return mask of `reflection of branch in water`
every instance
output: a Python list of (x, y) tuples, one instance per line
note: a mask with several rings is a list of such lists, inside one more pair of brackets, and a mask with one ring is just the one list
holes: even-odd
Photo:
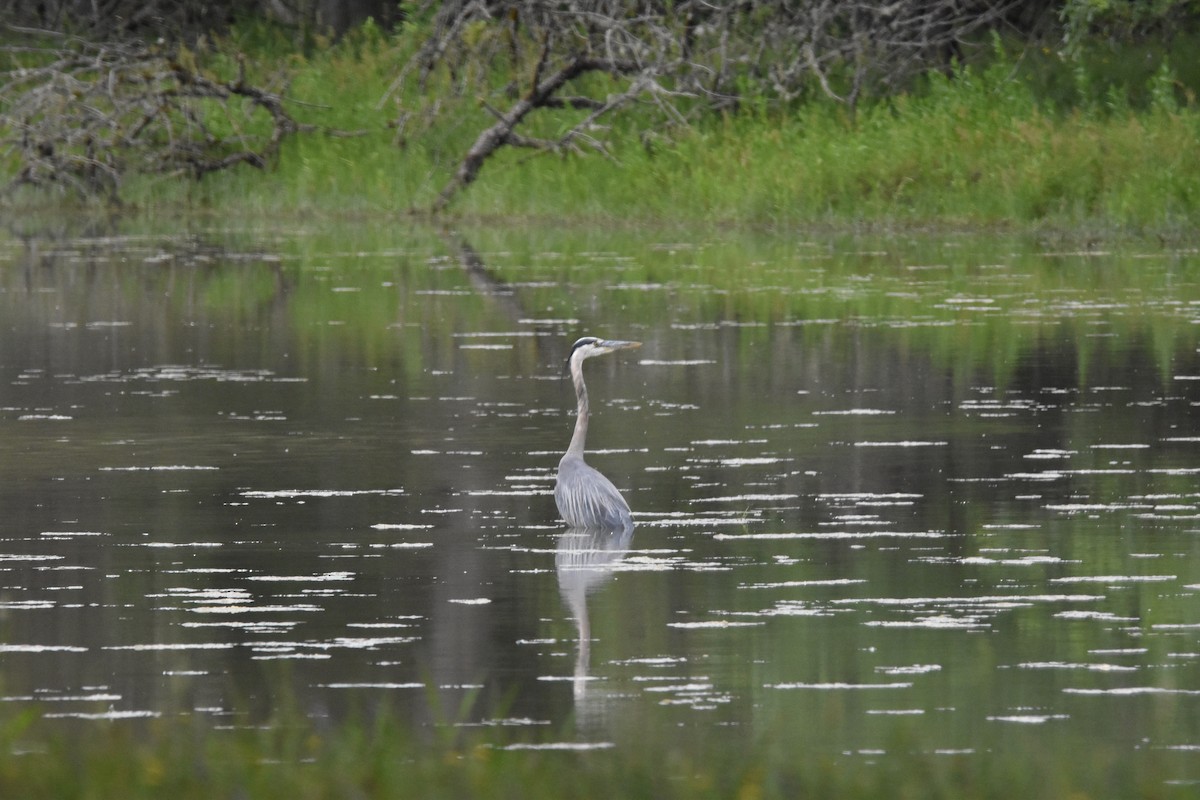
[(474, 289), (481, 294), (493, 298), (514, 324), (526, 316), (515, 291), (510, 285), (494, 276), (481, 255), (463, 236), (457, 233), (445, 232), (442, 238), (446, 245), (451, 249)]
[(620, 530), (568, 528), (559, 536), (556, 552), (556, 571), (561, 594), (576, 622), (578, 637), (578, 652), (575, 670), (574, 691), (576, 702), (584, 699), (588, 677), (588, 666), (590, 651), (590, 626), (586, 602), (588, 594), (598, 589), (612, 577), (615, 569), (628, 553), (634, 528), (630, 525)]
[[(244, 283), (245, 264), (254, 264), (273, 275), (273, 290), (251, 299), (256, 316), (288, 313), (288, 302), (296, 281), (278, 254), (264, 249), (240, 250), (230, 245), (189, 234), (147, 236), (122, 233), (117, 217), (71, 217), (63, 225), (3, 225), (24, 246), (15, 256), (26, 293), (61, 289), (64, 272), (74, 281), (82, 279), (93, 298), (91, 305), (100, 314), (99, 305), (109, 284), (103, 270), (120, 276), (123, 287), (153, 295), (156, 299), (173, 294), (192, 301), (205, 295), (210, 285), (225, 278)], [(119, 298), (115, 303), (123, 308), (128, 302)], [(285, 330), (288, 324), (269, 327)]]

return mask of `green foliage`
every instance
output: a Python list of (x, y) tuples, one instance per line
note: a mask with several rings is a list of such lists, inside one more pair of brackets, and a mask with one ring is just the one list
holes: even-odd
[(1059, 13), (1063, 29), (1062, 35), (1065, 49), (1075, 55), (1096, 43), (1106, 40), (1128, 41), (1156, 34), (1172, 34), (1189, 27), (1193, 31), (1200, 20), (1200, 5), (1194, 0), (1065, 0)]
[[(1180, 232), (1200, 209), (1200, 113), (1195, 102), (1200, 63), (1185, 55), (1199, 40), (1184, 33), (1153, 47), (1083, 48), (1071, 56), (1046, 48), (1018, 50), (998, 42), (948, 73), (933, 72), (909, 92), (858, 107), (855, 114), (816, 93), (784, 104), (755, 94), (717, 116), (700, 116), (667, 130), (652, 130), (641, 110), (609, 119), (610, 156), (539, 153), (509, 148), (500, 151), (452, 210), (463, 215), (658, 222), (717, 220), (732, 224), (905, 224), (1087, 226)], [(293, 34), (250, 20), (195, 54), (209, 71), (224, 78), (236, 73), (236, 53), (248, 53), (248, 79), (279, 87), (298, 121), (359, 133), (347, 138), (308, 133), (285, 140), (278, 162), (264, 172), (242, 168), (208, 176), (200, 185), (145, 177), (124, 186), (125, 199), (144, 209), (189, 205), (260, 214), (302, 213), (343, 214), (400, 213), (427, 208), (480, 131), (494, 121), (491, 111), (467, 97), (455, 99), (451, 76), (435, 72), (425, 86), (393, 84), (424, 32), (416, 22), (390, 34), (369, 22), (335, 43), (323, 40), (298, 48)], [(544, 109), (528, 135), (551, 138), (579, 119), (571, 110)], [(446, 125), (426, 130), (420, 123), (429, 107), (458, 102)]]
[(509, 748), (499, 735), (475, 730), (451, 737), (421, 737), (384, 710), (373, 717), (319, 728), (301, 718), (286, 716), (262, 726), (217, 730), (191, 720), (156, 720), (149, 724), (106, 723), (103, 730), (68, 732), (24, 718), (0, 722), (0, 739), (21, 749), (0, 759), (0, 792), (6, 797), (64, 800), (79, 798), (191, 798), (240, 797), (249, 800), (339, 798), (447, 797), (498, 798), (602, 797), (707, 798), (923, 798), (1064, 797), (1077, 790), (1098, 796), (1143, 796), (1156, 779), (1152, 765), (1134, 765), (1108, 751), (1093, 752), (1069, 765), (1003, 746), (984, 762), (951, 756), (927, 754), (898, 726), (888, 752), (869, 759), (834, 760), (797, 754), (784, 740), (763, 734), (751, 759), (740, 758), (740, 750), (681, 731), (676, 744), (650, 742), (636, 750), (605, 749), (579, 752)]

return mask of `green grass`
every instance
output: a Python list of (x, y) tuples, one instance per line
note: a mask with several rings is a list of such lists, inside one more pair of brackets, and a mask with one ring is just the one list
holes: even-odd
[[(852, 120), (842, 107), (820, 100), (786, 108), (748, 102), (741, 110), (647, 137), (638, 118), (612, 119), (611, 158), (502, 150), (451, 207), (451, 214), (475, 218), (550, 219), (580, 223), (707, 224), (791, 226), (934, 225), (961, 227), (1078, 227), (1175, 233), (1187, 230), (1200, 209), (1200, 111), (1166, 59), (1155, 72), (1140, 71), (1124, 89), (1051, 55), (1014, 56), (997, 49), (990, 63), (961, 69), (952, 76), (934, 75), (920, 89), (860, 108)], [(493, 119), (473, 98), (449, 103), (455, 110), (431, 129), (413, 122), (432, 100), (409, 87), (383, 99), (416, 42), (412, 31), (390, 36), (370, 27), (334, 45), (318, 42), (306, 50), (273, 39), (265, 28), (249, 28), (221, 43), (207, 57), (216, 75), (233, 75), (232, 51), (249, 50), (260, 81), (284, 64), (294, 75), (287, 91), (299, 119), (362, 134), (348, 139), (308, 133), (288, 140), (278, 161), (265, 171), (242, 167), (191, 184), (182, 179), (145, 178), (127, 184), (124, 197), (137, 209), (248, 214), (394, 215), (427, 209), (476, 135)], [(565, 111), (536, 114), (535, 133), (559, 130), (576, 118)], [(394, 123), (402, 110), (413, 113), (400, 138)], [(24, 192), (22, 202), (45, 202)]]
[(240, 798), (293, 800), (363, 798), (737, 798), (1024, 798), (1173, 796), (1163, 783), (1173, 772), (1153, 755), (1132, 759), (1099, 747), (1065, 760), (1062, 753), (1031, 756), (1003, 744), (985, 758), (922, 752), (898, 730), (887, 755), (818, 756), (795, 751), (785, 739), (762, 738), (748, 759), (740, 751), (695, 741), (696, 734), (682, 730), (676, 742), (648, 741), (644, 746), (581, 751), (510, 749), (494, 732), (440, 725), (417, 734), (386, 712), (371, 720), (336, 724), (320, 729), (300, 718), (280, 719), (262, 726), (218, 730), (192, 720), (157, 720), (150, 723), (110, 722), (70, 734), (29, 716), (9, 718), (0, 727), (0, 796), (32, 800), (88, 798)]
[(558, 207), (588, 218), (710, 219), (753, 224), (897, 222), (980, 226), (1044, 223), (1066, 226), (1097, 223), (1146, 229), (1172, 229), (1188, 224), (1200, 201), (1200, 149), (1196, 148), (1200, 119), (1193, 110), (1152, 109), (1147, 111), (1050, 113), (1043, 111), (1030, 89), (993, 71), (978, 75), (966, 71), (954, 79), (938, 78), (926, 95), (901, 97), (861, 111), (852, 125), (838, 109), (814, 104), (790, 113), (734, 116), (681, 133), (674, 144), (649, 151), (629, 142), (617, 149), (617, 162), (542, 160), (494, 166), (459, 207), (482, 215), (504, 205), (539, 216)]

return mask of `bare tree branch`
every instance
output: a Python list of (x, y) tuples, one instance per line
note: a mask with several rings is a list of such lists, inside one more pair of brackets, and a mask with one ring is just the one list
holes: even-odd
[[(451, 181), (443, 189), (432, 207), (435, 212), (443, 210), (455, 194), (475, 180), (482, 165), (496, 150), (513, 140), (513, 131), (529, 113), (541, 107), (570, 81), (588, 72), (600, 71), (621, 73), (636, 70), (636, 64), (579, 56), (534, 86), (528, 94), (520, 99), (493, 125), (482, 132), (468, 151)], [(530, 140), (521, 138), (527, 144)]]
[[(455, 195), (475, 180), (483, 163), (506, 144), (528, 147), (536, 141), (557, 152), (584, 134), (599, 116), (636, 106), (656, 111), (657, 124), (667, 127), (685, 125), (695, 115), (729, 108), (747, 99), (783, 104), (821, 95), (845, 106), (852, 116), (861, 100), (902, 90), (926, 70), (949, 68), (981, 33), (1004, 25), (1005, 15), (1022, 0), (736, 0), (725, 4), (702, 0), (452, 0), (438, 4), (425, 0), (419, 12), (432, 17), (431, 31), (415, 57), (405, 66), (387, 96), (416, 75), (419, 93), (426, 96), (435, 77), (442, 82), (437, 104), (399, 110), (404, 124), (433, 125), (456, 108), (452, 98), (475, 99), (497, 119), (480, 133), (433, 204), (435, 212), (445, 209)], [(538, 109), (591, 112), (581, 120), (563, 121), (569, 131), (557, 140), (516, 133)], [(596, 96), (597, 81), (583, 78), (598, 71), (611, 74), (622, 87), (603, 98)], [(509, 100), (521, 84), (531, 88), (501, 113), (499, 96)], [(592, 138), (593, 149), (608, 153), (603, 144)], [(508, 83), (496, 79), (507, 72)]]
[(298, 122), (289, 112), (283, 95), (247, 82), (244, 62), (239, 60), (236, 78), (224, 81), (202, 72), (193, 54), (182, 47), (171, 53), (141, 45), (117, 43), (96, 44), (79, 39), (46, 34), (44, 47), (24, 46), (0, 49), (14, 67), (0, 72), (0, 149), (20, 165), (4, 192), (23, 185), (67, 187), (84, 196), (102, 196), (115, 201), (125, 177), (131, 173), (184, 174), (194, 178), (242, 164), (264, 169), (277, 154), (286, 137), (318, 128)]

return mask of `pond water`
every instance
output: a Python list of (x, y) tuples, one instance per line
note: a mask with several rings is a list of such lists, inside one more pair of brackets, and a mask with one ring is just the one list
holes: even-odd
[[(983, 759), (1002, 752), (1134, 760), (1153, 753), (1167, 787), (1200, 781), (1200, 256), (1167, 246), (1101, 251), (1039, 240), (942, 235), (881, 237), (477, 230), (450, 234), (349, 223), (312, 230), (197, 229), (181, 235), (111, 229), (9, 232), (0, 245), (0, 713), (28, 707), (62, 720), (201, 715), (221, 725), (250, 724), (284, 701), (328, 717), (380, 703), (418, 723), (492, 724), (503, 747), (625, 748), (651, 737), (717, 742), (865, 762), (896, 749)], [(551, 496), (557, 462), (570, 437), (575, 401), (562, 361), (582, 333), (641, 340), (644, 347), (587, 362), (593, 413), (588, 458), (625, 492), (638, 526), (628, 538), (564, 531)]]

